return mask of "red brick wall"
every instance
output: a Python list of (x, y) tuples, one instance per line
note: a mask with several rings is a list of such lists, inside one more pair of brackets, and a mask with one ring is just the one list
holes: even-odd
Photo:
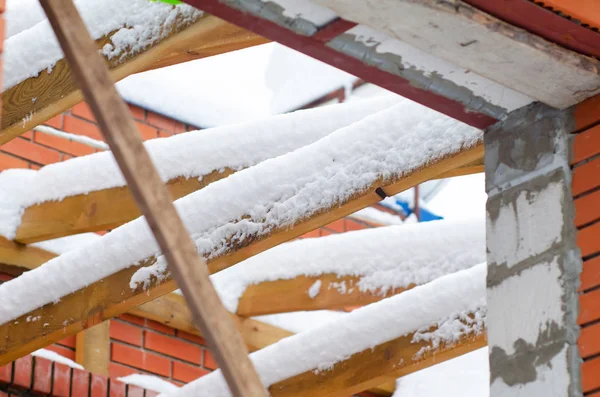
[(582, 365), (582, 384), (585, 395), (590, 396), (600, 395), (600, 384), (600, 96), (585, 102), (578, 107), (575, 113), (577, 132), (573, 140), (573, 148), (572, 165), (573, 171), (572, 190), (575, 206), (575, 222), (578, 230), (577, 241), (583, 260), (583, 268), (581, 276), (580, 295), (579, 299), (580, 311), (578, 322), (581, 326), (581, 334), (578, 342), (580, 353), (584, 361)]

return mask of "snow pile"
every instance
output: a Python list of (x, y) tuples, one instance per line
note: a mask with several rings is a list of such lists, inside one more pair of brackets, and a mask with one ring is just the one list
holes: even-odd
[[(102, 51), (111, 59), (117, 57), (122, 58), (127, 54), (136, 54), (165, 37), (172, 28), (192, 23), (203, 14), (191, 6), (185, 5), (173, 6), (158, 2), (150, 2), (146, 0), (79, 0), (76, 5), (91, 35), (95, 40), (114, 32), (111, 39), (113, 44), (108, 44)], [(34, 77), (44, 70), (51, 70), (58, 61), (63, 58), (63, 53), (57, 41), (49, 22), (45, 19), (31, 27), (5, 40), (5, 51), (3, 55), (4, 70), (3, 90), (9, 89), (27, 78)], [(27, 22), (18, 22), (15, 18), (15, 31), (26, 25)]]
[(156, 376), (141, 374), (133, 374), (123, 377), (117, 378), (117, 380), (122, 382), (128, 384), (140, 387), (147, 390), (150, 390), (161, 393), (170, 393), (175, 392), (180, 388), (175, 385), (165, 380)]
[(424, 284), (442, 276), (486, 262), (485, 220), (480, 218), (467, 221), (438, 221), (362, 230), (313, 239), (304, 239), (280, 245), (211, 276), (213, 282), (225, 306), (232, 312), (236, 312), (239, 300), (248, 286), (263, 282), (295, 278), (299, 276), (316, 277), (327, 274), (335, 274), (340, 277), (349, 276), (361, 277), (355, 285), (345, 285), (344, 281), (321, 285), (321, 279), (307, 292), (311, 298), (316, 297), (321, 289), (337, 288), (342, 294), (357, 288), (361, 291), (385, 295), (391, 290)]
[(405, 376), (396, 381), (396, 390), (392, 397), (437, 397), (441, 396), (458, 397), (488, 397), (490, 393), (490, 376), (489, 369), (488, 348), (486, 347), (466, 354)]
[(287, 17), (295, 19), (297, 18), (301, 18), (313, 23), (319, 27), (323, 26), (334, 20), (337, 16), (335, 12), (323, 6), (316, 4), (311, 1), (283, 0), (262, 0), (264, 3), (274, 3), (278, 5), (282, 8), (282, 14)]
[(30, 354), (35, 357), (39, 357), (44, 358), (51, 361), (66, 365), (72, 368), (83, 370), (84, 368), (79, 364), (70, 359), (63, 356), (53, 351), (45, 349), (40, 349)]
[[(351, 124), (373, 113), (389, 107), (398, 102), (395, 97), (296, 112), (253, 122), (181, 134), (172, 137), (147, 141), (145, 145), (158, 170), (162, 180), (166, 182), (179, 177), (200, 179), (213, 172), (227, 169), (238, 170), (254, 165), (269, 158), (284, 154), (314, 142), (338, 129)], [(11, 170), (0, 173), (0, 181), (7, 180), (0, 184), (0, 197), (3, 203), (0, 214), (0, 235), (12, 240), (20, 223), (20, 218), (25, 208), (46, 201), (61, 200), (65, 197), (127, 185), (112, 154), (108, 151), (49, 165), (36, 172), (28, 171), (28, 183), (23, 183), (24, 172), (20, 170)]]
[(6, 0), (6, 8), (3, 15), (6, 22), (5, 40), (23, 31), (28, 29), (46, 18), (46, 16), (38, 0)]
[[(237, 247), (245, 246), (277, 229), (284, 229), (319, 212), (327, 211), (377, 183), (386, 186), (435, 162), (481, 143), (482, 132), (410, 101), (403, 101), (397, 105), (374, 114), (330, 134), (316, 142), (287, 154), (268, 160), (218, 181), (175, 202), (176, 208), (195, 242), (200, 254), (210, 259), (229, 253)], [(165, 261), (144, 218), (138, 218), (104, 236), (96, 242), (67, 253), (48, 262), (43, 266), (27, 273), (0, 286), (0, 325), (47, 303), (56, 301), (66, 295), (152, 256), (157, 256), (157, 263), (143, 272), (164, 277)], [(138, 275), (134, 275), (131, 286), (147, 281)], [(31, 294), (30, 285), (36, 285), (36, 294)]]
[(101, 238), (100, 235), (93, 233), (84, 233), (80, 234), (74, 235), (55, 239), (37, 242), (30, 245), (59, 255), (81, 247), (87, 244), (91, 244)]
[[(434, 325), (449, 312), (464, 316), (468, 313), (475, 313), (480, 317), (485, 317), (486, 265), (481, 265), (449, 275), (395, 296), (367, 306), (346, 315), (334, 322), (327, 323), (320, 327), (283, 339), (277, 343), (251, 354), (251, 358), (263, 382), (266, 387), (304, 372), (313, 370), (326, 371), (353, 354), (369, 349), (381, 344), (412, 333), (416, 330)], [(200, 396), (222, 397), (231, 396), (220, 369), (195, 381), (168, 395), (172, 397), (187, 396)], [(455, 343), (465, 336), (483, 332), (483, 329), (474, 327), (457, 332), (442, 328), (432, 339), (432, 343)]]
[(402, 219), (399, 215), (394, 215), (384, 211), (382, 211), (372, 207), (367, 207), (356, 212), (350, 215), (350, 217), (370, 223), (374, 223), (380, 225), (399, 225), (404, 223)]
[(337, 320), (348, 314), (344, 312), (328, 310), (318, 310), (314, 311), (302, 311), (290, 313), (282, 313), (257, 316), (252, 318), (274, 326), (296, 333), (304, 332), (311, 329), (317, 328), (323, 325)]

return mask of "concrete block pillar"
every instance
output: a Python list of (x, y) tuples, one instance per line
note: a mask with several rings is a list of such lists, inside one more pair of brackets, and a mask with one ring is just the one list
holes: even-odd
[(491, 375), (491, 397), (574, 397), (582, 395), (580, 378), (581, 362), (577, 347), (579, 328), (577, 324), (579, 275), (581, 271), (581, 259), (577, 246), (571, 190), (570, 149), (570, 133), (574, 127), (571, 111), (556, 111), (538, 103), (511, 113), (506, 120), (491, 127), (485, 134), (485, 162), (487, 201), (487, 233), (488, 267), (487, 286), (489, 355)]

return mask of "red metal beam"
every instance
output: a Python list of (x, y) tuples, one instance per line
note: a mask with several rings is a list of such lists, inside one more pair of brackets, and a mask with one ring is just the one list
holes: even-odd
[[(528, 0), (462, 0), (466, 3), (510, 24), (521, 28), (552, 42), (579, 53), (600, 58), (600, 34), (590, 29), (580, 25)], [(573, 2), (573, 6), (578, 4), (577, 0)]]
[[(278, 25), (272, 22), (238, 10), (228, 6), (216, 0), (183, 0), (187, 3), (197, 8), (255, 33), (322, 61), (372, 83), (475, 127), (484, 129), (498, 121), (485, 114), (466, 109), (463, 104), (429, 91), (414, 86), (408, 80), (365, 63), (361, 60), (342, 53), (326, 46), (322, 38), (329, 38), (331, 34), (326, 27), (312, 37), (302, 36), (287, 28)], [(344, 32), (337, 30), (344, 23), (351, 27), (353, 23), (339, 19), (331, 23), (337, 24), (337, 28), (329, 27), (338, 35)]]

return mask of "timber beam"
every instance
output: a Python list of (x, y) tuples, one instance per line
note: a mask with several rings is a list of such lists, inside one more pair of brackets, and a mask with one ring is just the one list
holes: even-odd
[[(151, 280), (147, 289), (139, 283), (135, 289), (130, 288), (131, 277), (142, 267), (153, 265), (157, 261), (154, 256), (135, 264), (61, 298), (60, 302), (47, 304), (21, 316), (0, 326), (0, 365), (8, 362), (110, 318), (126, 312), (133, 308), (174, 290), (178, 287), (166, 271)], [(389, 195), (394, 195), (449, 171), (471, 163), (480, 158), (483, 152), (483, 145), (479, 145), (459, 151), (430, 163), (426, 167), (380, 179), (364, 190), (350, 192), (344, 201), (336, 203), (311, 216), (298, 219), (290, 226), (272, 229), (267, 235), (246, 235), (228, 250), (209, 259), (208, 268), (211, 273), (217, 272), (273, 247), (380, 201), (379, 191), (383, 190)], [(27, 323), (27, 316), (39, 317), (40, 321)]]

